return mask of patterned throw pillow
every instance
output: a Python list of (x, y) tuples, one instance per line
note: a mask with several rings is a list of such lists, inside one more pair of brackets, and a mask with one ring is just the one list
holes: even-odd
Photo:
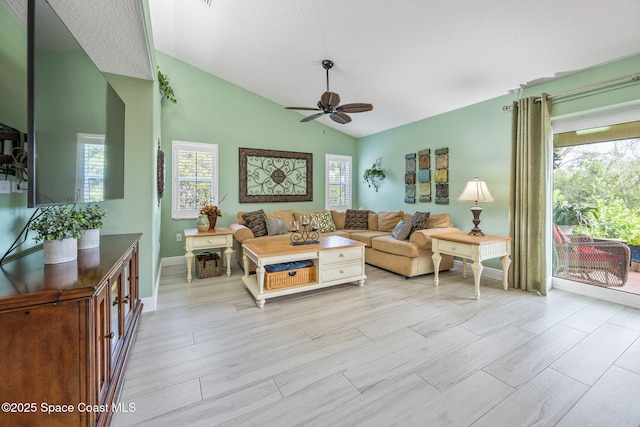
[(311, 220), (317, 221), (319, 227), (318, 230), (320, 233), (331, 232), (336, 231), (336, 227), (333, 220), (332, 216), (330, 212), (324, 212), (319, 214), (311, 214)]
[(412, 222), (407, 222), (400, 220), (397, 225), (393, 228), (391, 236), (398, 240), (407, 240), (412, 231)]
[(368, 210), (360, 210), (348, 209), (346, 212), (345, 229), (366, 230), (368, 229)]
[(418, 230), (422, 230), (427, 228), (427, 225), (430, 214), (430, 212), (417, 212), (412, 216), (411, 220), (412, 226), (413, 224), (412, 232)]
[(287, 228), (283, 219), (279, 218), (272, 218), (266, 217), (265, 219), (267, 230), (269, 236), (274, 235), (279, 235), (288, 233)]
[(268, 234), (265, 217), (266, 218), (264, 211), (260, 209), (261, 210), (245, 213), (241, 215), (246, 223), (247, 227), (251, 229), (255, 237), (259, 237), (264, 236)]

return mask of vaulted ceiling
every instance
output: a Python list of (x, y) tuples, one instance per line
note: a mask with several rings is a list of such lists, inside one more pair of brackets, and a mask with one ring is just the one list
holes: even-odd
[[(509, 93), (521, 87), (586, 69), (640, 53), (640, 3), (636, 0), (476, 0), (242, 0), (149, 0), (154, 48), (284, 106), (315, 106), (326, 86), (322, 59), (331, 59), (336, 64), (330, 73), (330, 89), (340, 94), (343, 103), (368, 102), (374, 105), (374, 111), (354, 114), (351, 123), (342, 126), (323, 116), (322, 122), (355, 137), (368, 135)], [(96, 2), (49, 0), (85, 47), (90, 46), (101, 70), (143, 78), (151, 78), (141, 1)], [(0, 0), (5, 3), (22, 4), (25, 0)], [(292, 112), (292, 121), (305, 117)]]

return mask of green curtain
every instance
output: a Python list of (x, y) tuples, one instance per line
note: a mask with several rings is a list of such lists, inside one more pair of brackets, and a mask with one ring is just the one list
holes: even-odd
[(550, 162), (549, 162), (551, 134), (550, 114), (551, 102), (545, 93), (540, 97), (520, 99), (512, 104), (512, 160), (510, 198), (510, 234), (513, 238), (511, 278), (510, 282), (513, 287), (528, 291), (537, 291), (542, 295), (546, 295), (548, 277), (547, 252), (550, 248), (549, 235), (546, 229), (547, 220), (548, 190), (551, 180)]

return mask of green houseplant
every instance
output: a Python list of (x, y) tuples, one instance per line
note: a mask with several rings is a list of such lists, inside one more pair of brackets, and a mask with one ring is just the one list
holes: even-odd
[(65, 205), (58, 205), (46, 208), (29, 224), (28, 229), (33, 231), (37, 234), (34, 238), (37, 242), (43, 241), (44, 256), (45, 264), (54, 264), (68, 262), (77, 259), (77, 239), (81, 236), (84, 231), (77, 217), (77, 214), (73, 206)]
[(86, 249), (98, 247), (100, 240), (100, 234), (99, 229), (103, 228), (103, 219), (106, 213), (105, 209), (101, 208), (98, 204), (94, 204), (79, 208), (74, 208), (75, 213), (75, 217), (80, 226), (83, 230), (83, 234), (78, 240), (78, 249)]
[(169, 101), (175, 104), (177, 101), (175, 97), (174, 89), (170, 85), (169, 78), (164, 74), (160, 70), (158, 66), (157, 78), (158, 76), (159, 89), (163, 99), (165, 98)]
[(590, 226), (593, 217), (597, 218), (598, 213), (598, 209), (595, 207), (559, 202), (555, 202), (553, 208), (553, 220), (555, 224), (570, 230), (577, 226)]
[(382, 158), (378, 158), (374, 163), (371, 168), (365, 170), (363, 174), (363, 178), (364, 182), (368, 184), (369, 187), (374, 186), (377, 192), (379, 187), (381, 183), (386, 177), (385, 173), (379, 166), (381, 159)]

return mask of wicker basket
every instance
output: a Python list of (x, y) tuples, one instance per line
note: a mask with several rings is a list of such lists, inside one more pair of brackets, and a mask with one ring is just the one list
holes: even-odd
[(264, 287), (267, 290), (277, 289), (315, 282), (316, 278), (316, 267), (314, 266), (292, 270), (288, 270), (277, 272), (265, 272)]
[(196, 255), (196, 275), (198, 279), (207, 278), (216, 276), (220, 276), (222, 273), (222, 261), (220, 257), (217, 253), (204, 252), (201, 254)]

